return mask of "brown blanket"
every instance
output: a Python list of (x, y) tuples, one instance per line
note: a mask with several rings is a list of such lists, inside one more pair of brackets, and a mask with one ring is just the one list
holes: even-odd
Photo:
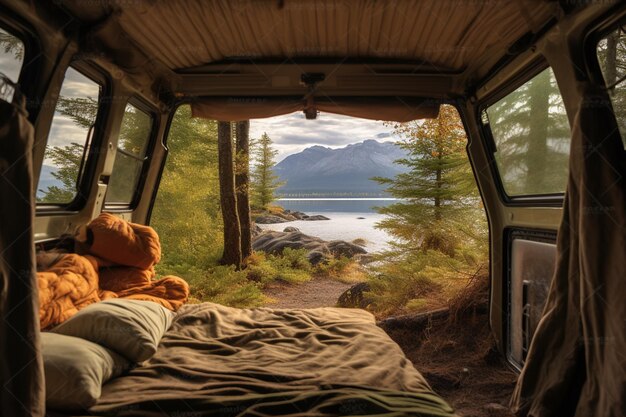
[(241, 310), (210, 303), (183, 306), (162, 340), (156, 355), (128, 374), (111, 381), (104, 386), (101, 400), (85, 414), (100, 416), (160, 416), (165, 415), (232, 416), (309, 415), (322, 416), (375, 414), (379, 416), (454, 416), (452, 409), (436, 395), (394, 342), (375, 323), (373, 316), (362, 310), (327, 308), (304, 310), (277, 310), (265, 308)]

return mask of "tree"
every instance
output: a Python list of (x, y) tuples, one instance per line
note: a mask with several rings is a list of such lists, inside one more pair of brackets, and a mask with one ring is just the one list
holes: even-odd
[[(84, 149), (84, 144), (73, 142), (68, 145), (62, 146), (47, 147), (46, 152), (46, 157), (51, 159), (58, 170), (50, 174), (62, 184), (50, 186), (45, 190), (41, 190), (45, 194), (37, 200), (49, 203), (66, 203), (72, 201), (77, 192), (77, 186), (78, 172), (83, 155)], [(71, 98), (59, 97), (56, 109), (59, 113), (70, 118), (75, 125), (83, 128), (86, 133), (95, 121), (98, 109), (98, 101), (91, 98)]]
[(234, 265), (238, 270), (242, 264), (241, 239), (241, 232), (239, 218), (237, 208), (234, 173), (233, 145), (231, 133), (231, 122), (218, 122), (218, 160), (219, 176), (221, 209), (224, 225), (224, 248), (221, 260), (221, 264)]
[(236, 123), (236, 146), (235, 169), (235, 181), (236, 199), (238, 218), (240, 223), (241, 239), (241, 255), (244, 260), (252, 254), (252, 249), (251, 242), (252, 238), (251, 233), (251, 223), (249, 193), (250, 189), (249, 184), (249, 131), (250, 121), (241, 121)]
[(464, 129), (456, 109), (451, 106), (443, 105), (440, 111), (439, 117), (435, 119), (395, 124), (395, 133), (406, 138), (398, 144), (409, 153), (407, 157), (396, 162), (409, 168), (407, 172), (399, 174), (394, 178), (373, 178), (378, 182), (388, 186), (386, 191), (402, 201), (386, 207), (378, 208), (379, 212), (388, 216), (376, 226), (385, 229), (400, 240), (395, 247), (410, 254), (419, 251), (436, 250), (451, 256), (464, 237), (477, 234), (468, 211), (480, 205), (477, 191), (465, 149), (467, 143)]
[(495, 158), (497, 162), (499, 175), (502, 179), (507, 193), (511, 195), (546, 194), (564, 190), (566, 183), (568, 170), (569, 148), (571, 137), (567, 115), (554, 75), (550, 69), (546, 69), (487, 109), (489, 127), (496, 142)]
[(255, 164), (252, 175), (253, 181), (253, 202), (254, 206), (265, 209), (276, 198), (274, 193), (276, 189), (284, 184), (278, 181), (278, 176), (272, 171), (275, 164), (275, 158), (278, 152), (272, 148), (272, 140), (265, 132), (257, 142), (254, 154), (254, 160)]
[(222, 218), (220, 214), (220, 203), (218, 173), (217, 122), (198, 118), (191, 118), (191, 109), (189, 105), (180, 105), (172, 119), (167, 140), (168, 155), (159, 186), (150, 222), (161, 238), (163, 258), (158, 266), (160, 274), (178, 274), (187, 278), (195, 277), (199, 280), (203, 279), (203, 271), (216, 264), (222, 255), (223, 249), (222, 239), (223, 229)]

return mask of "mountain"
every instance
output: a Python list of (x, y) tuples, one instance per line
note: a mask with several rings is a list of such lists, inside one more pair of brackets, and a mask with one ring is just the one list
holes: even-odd
[(394, 163), (395, 160), (406, 157), (406, 152), (396, 145), (390, 142), (379, 142), (375, 140), (366, 140), (337, 149), (333, 149), (321, 146), (314, 146), (306, 149), (299, 153), (288, 156), (274, 167), (274, 171), (286, 184), (277, 190), (277, 194), (318, 195), (337, 196), (342, 194), (346, 196), (364, 195), (373, 196), (384, 196), (384, 187), (369, 179), (376, 176), (392, 177), (399, 173), (407, 171), (405, 167)]

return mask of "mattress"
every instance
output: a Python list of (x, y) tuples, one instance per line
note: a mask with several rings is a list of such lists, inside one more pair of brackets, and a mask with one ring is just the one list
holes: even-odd
[(163, 339), (155, 356), (135, 368), (128, 373), (105, 384), (101, 399), (84, 414), (92, 416), (267, 416), (340, 416), (366, 415), (389, 416), (455, 416), (451, 407), (433, 391), (396, 344), (375, 323), (374, 317), (364, 310), (331, 308), (301, 309), (235, 309), (211, 303), (183, 305)]

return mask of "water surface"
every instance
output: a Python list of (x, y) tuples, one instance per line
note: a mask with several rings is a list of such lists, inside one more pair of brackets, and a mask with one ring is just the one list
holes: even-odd
[(320, 214), (332, 219), (327, 221), (307, 221), (299, 220), (287, 223), (260, 225), (262, 229), (281, 231), (286, 227), (291, 226), (295, 227), (306, 234), (319, 237), (325, 240), (341, 240), (352, 241), (358, 238), (367, 240), (365, 248), (369, 253), (378, 252), (387, 248), (388, 242), (394, 239), (383, 230), (378, 229), (374, 226), (385, 217), (375, 211), (375, 207), (380, 207), (395, 203), (396, 199), (376, 198), (365, 199), (345, 198), (291, 198), (278, 200), (273, 203), (279, 205), (288, 210), (295, 211), (300, 211), (310, 215)]

